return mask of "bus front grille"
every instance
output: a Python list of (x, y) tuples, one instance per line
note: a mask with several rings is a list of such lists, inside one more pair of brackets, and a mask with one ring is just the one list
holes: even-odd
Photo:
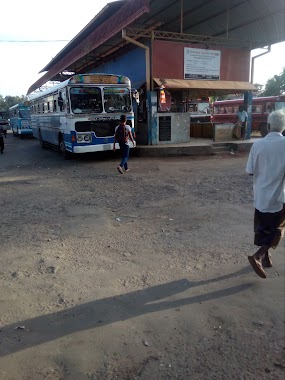
[[(115, 132), (115, 127), (119, 124), (119, 120), (99, 120), (97, 121), (79, 121), (75, 123), (75, 131), (78, 132), (94, 132), (97, 137), (103, 137), (114, 136)], [(131, 125), (131, 122), (128, 121), (127, 124)]]

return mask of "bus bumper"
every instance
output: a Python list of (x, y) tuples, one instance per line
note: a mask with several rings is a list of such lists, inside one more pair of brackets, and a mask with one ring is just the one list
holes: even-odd
[(29, 129), (19, 129), (18, 132), (19, 135), (33, 135), (33, 130)]
[[(73, 153), (87, 153), (94, 152), (109, 151), (113, 150), (113, 143), (109, 143), (110, 144), (87, 145), (85, 146), (74, 146), (73, 149)], [(116, 142), (116, 149), (120, 149), (118, 142), (117, 144)], [(133, 148), (133, 146), (131, 142), (130, 144), (130, 148)]]

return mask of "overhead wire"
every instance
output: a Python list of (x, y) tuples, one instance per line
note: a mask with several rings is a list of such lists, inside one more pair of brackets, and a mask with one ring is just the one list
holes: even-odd
[(56, 42), (68, 42), (71, 40), (0, 40), (0, 42), (15, 43), (40, 43), (53, 42), (51, 43)]

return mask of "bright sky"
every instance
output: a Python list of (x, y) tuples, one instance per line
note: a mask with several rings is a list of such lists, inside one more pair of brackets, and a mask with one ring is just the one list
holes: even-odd
[[(67, 5), (66, 1), (52, 0), (43, 3), (36, 0), (23, 1), (19, 0), (9, 0), (1, 3), (0, 41), (0, 95), (4, 96), (9, 95), (25, 95), (28, 88), (45, 73), (37, 74), (41, 69), (47, 65), (68, 42), (78, 34), (105, 5), (114, 0), (84, 0), (82, 10)], [(267, 80), (276, 74), (280, 74), (285, 64), (285, 42), (272, 46), (272, 52), (255, 60), (255, 68), (254, 83), (265, 84)], [(9, 42), (11, 41), (32, 41), (30, 42)], [(49, 42), (31, 42), (40, 40)]]

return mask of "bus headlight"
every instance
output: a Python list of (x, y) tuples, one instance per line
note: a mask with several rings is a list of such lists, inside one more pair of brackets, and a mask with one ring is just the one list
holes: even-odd
[(85, 135), (84, 138), (85, 143), (86, 142), (90, 142), (91, 140), (91, 135)]
[(92, 140), (92, 135), (90, 134), (77, 134), (77, 142), (80, 143), (90, 143)]

